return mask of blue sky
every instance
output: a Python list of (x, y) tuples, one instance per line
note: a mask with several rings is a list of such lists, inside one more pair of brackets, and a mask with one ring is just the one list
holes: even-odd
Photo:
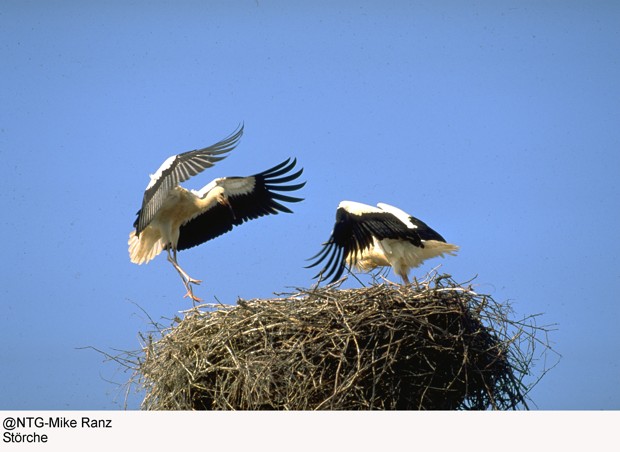
[[(259, 219), (200, 247), (179, 253), (179, 262), (192, 276), (205, 280), (194, 292), (208, 302), (269, 297), (312, 284), (313, 271), (302, 268), (331, 232), (336, 206), (342, 199), (396, 205), (428, 223), (461, 250), (459, 257), (430, 261), (413, 274), (420, 277), (438, 264), (460, 282), (476, 277), (477, 290), (513, 304), (516, 317), (540, 314), (538, 324), (558, 324), (548, 337), (562, 359), (530, 393), (536, 409), (620, 409), (620, 304), (620, 245), (616, 238), (620, 214), (618, 179), (620, 172), (620, 5), (616, 2), (538, 1), (500, 2), (368, 2), (328, 1), (302, 2), (251, 0), (244, 1), (106, 2), (46, 2), (4, 1), (0, 7), (0, 50), (2, 81), (0, 92), (0, 198), (3, 209), (0, 228), (3, 237), (0, 372), (0, 409), (120, 409), (125, 396), (113, 382), (125, 382), (130, 376), (86, 346), (109, 351), (138, 349), (140, 333), (150, 329), (146, 314), (163, 323), (190, 306), (177, 274), (163, 256), (143, 267), (129, 263), (126, 242), (151, 173), (170, 155), (212, 144), (245, 122), (245, 136), (228, 158), (183, 185), (198, 190), (215, 177), (254, 174), (293, 156), (305, 170), (304, 202), (294, 205), (295, 214)], [(140, 394), (131, 394), (129, 408), (139, 408)]]

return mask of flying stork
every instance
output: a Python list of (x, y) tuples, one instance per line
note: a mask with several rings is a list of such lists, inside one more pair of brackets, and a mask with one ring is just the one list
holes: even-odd
[(404, 284), (410, 284), (408, 274), (410, 269), (417, 267), (425, 260), (446, 254), (454, 255), (460, 247), (446, 242), (444, 238), (422, 221), (391, 205), (380, 203), (376, 207), (352, 201), (341, 201), (336, 212), (336, 220), (331, 236), (319, 252), (308, 260), (317, 259), (307, 269), (326, 261), (324, 268), (315, 276), (319, 281), (333, 276), (331, 282), (338, 281), (346, 267), (366, 272), (380, 266), (390, 266), (403, 280)]
[(293, 213), (290, 209), (279, 202), (298, 202), (302, 199), (279, 193), (297, 190), (304, 186), (306, 182), (290, 185), (285, 184), (301, 176), (303, 169), (290, 174), (297, 161), (289, 159), (265, 171), (246, 177), (224, 177), (215, 179), (199, 190), (188, 190), (178, 185), (224, 158), (225, 154), (235, 147), (243, 132), (243, 125), (233, 135), (209, 147), (187, 152), (169, 157), (152, 176), (144, 194), (143, 201), (128, 240), (130, 261), (137, 264), (147, 263), (165, 250), (171, 263), (180, 275), (187, 291), (186, 295), (197, 301), (201, 300), (194, 296), (191, 284), (198, 284), (202, 281), (190, 277), (177, 263), (177, 251), (194, 247), (223, 234), (246, 221), (267, 215), (282, 212)]

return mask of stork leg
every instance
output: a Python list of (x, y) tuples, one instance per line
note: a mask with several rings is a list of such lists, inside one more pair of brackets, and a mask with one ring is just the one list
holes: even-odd
[(203, 281), (202, 280), (198, 280), (191, 277), (180, 267), (177, 261), (176, 256), (176, 250), (173, 251), (174, 257), (170, 254), (170, 250), (168, 248), (168, 261), (171, 262), (174, 267), (184, 280), (188, 282), (188, 283), (199, 284)]
[(191, 286), (187, 283), (184, 281), (185, 286), (187, 290), (187, 292), (184, 296), (183, 298), (187, 298), (188, 297), (197, 302), (201, 302), (204, 300), (198, 297), (193, 294), (193, 290)]
[(404, 285), (410, 285), (410, 281), (407, 274), (406, 273), (401, 275), (402, 279), (403, 279)]
[(187, 291), (186, 295), (183, 297), (189, 297), (195, 301), (201, 301), (203, 300), (197, 297), (193, 294), (193, 290), (190, 284), (199, 284), (203, 281), (192, 278), (181, 268), (176, 260), (176, 250), (173, 251), (174, 257), (170, 253), (170, 248), (167, 249), (168, 255), (168, 261), (172, 263), (172, 264), (179, 274)]

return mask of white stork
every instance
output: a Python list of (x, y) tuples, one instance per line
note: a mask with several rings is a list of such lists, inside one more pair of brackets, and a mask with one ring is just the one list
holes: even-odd
[(232, 150), (236, 145), (243, 132), (243, 126), (233, 135), (207, 148), (187, 152), (168, 158), (151, 178), (144, 194), (144, 198), (128, 242), (130, 259), (133, 263), (142, 264), (150, 261), (165, 249), (169, 260), (180, 275), (187, 290), (187, 296), (199, 301), (193, 294), (191, 284), (198, 284), (202, 281), (190, 277), (177, 263), (177, 251), (193, 247), (219, 236), (248, 220), (280, 212), (293, 213), (290, 209), (279, 202), (298, 202), (303, 199), (285, 195), (279, 192), (297, 190), (304, 186), (305, 182), (293, 185), (283, 185), (302, 175), (303, 169), (291, 174), (286, 174), (294, 168), (296, 161), (289, 159), (270, 169), (248, 177), (231, 177), (217, 178), (199, 190), (189, 190), (177, 185), (224, 158), (223, 154)]
[(442, 236), (420, 220), (391, 205), (380, 203), (376, 207), (352, 201), (342, 201), (337, 208), (335, 225), (328, 241), (323, 244), (323, 249), (309, 260), (317, 260), (306, 268), (314, 267), (327, 259), (325, 266), (315, 277), (321, 280), (334, 276), (331, 283), (339, 279), (347, 266), (360, 271), (369, 271), (377, 267), (390, 266), (403, 280), (405, 284), (409, 284), (408, 274), (410, 269), (417, 267), (425, 260), (446, 254), (454, 255), (460, 247), (446, 242)]

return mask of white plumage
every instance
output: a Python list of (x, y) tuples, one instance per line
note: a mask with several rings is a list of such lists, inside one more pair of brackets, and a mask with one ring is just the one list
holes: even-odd
[(234, 148), (243, 132), (242, 126), (233, 135), (209, 147), (169, 157), (152, 176), (144, 194), (143, 202), (128, 241), (130, 260), (137, 264), (148, 263), (165, 249), (168, 254), (168, 259), (180, 275), (187, 290), (187, 295), (196, 300), (190, 284), (197, 284), (201, 281), (191, 278), (177, 263), (177, 251), (193, 247), (212, 239), (251, 219), (280, 212), (293, 212), (278, 201), (297, 202), (303, 199), (285, 195), (278, 192), (297, 190), (304, 186), (306, 182), (293, 185), (282, 185), (299, 177), (304, 169), (288, 175), (297, 162), (289, 159), (270, 169), (247, 177), (231, 177), (217, 178), (199, 190), (187, 190), (178, 184), (201, 172), (223, 158), (225, 154)]
[(425, 260), (446, 254), (455, 255), (460, 247), (446, 242), (442, 236), (420, 220), (391, 205), (380, 203), (376, 207), (352, 201), (343, 201), (339, 204), (336, 214), (336, 222), (329, 240), (323, 244), (322, 250), (310, 259), (317, 259), (308, 267), (314, 267), (325, 261), (324, 268), (314, 277), (322, 280), (332, 277), (332, 282), (339, 279), (347, 267), (366, 272), (378, 267), (389, 266), (403, 279), (404, 283), (409, 284), (408, 274), (411, 268), (417, 267)]

